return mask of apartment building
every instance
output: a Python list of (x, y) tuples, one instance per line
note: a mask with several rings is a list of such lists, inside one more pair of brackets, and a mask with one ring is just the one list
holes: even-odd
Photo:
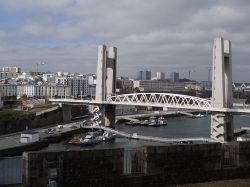
[(0, 84), (0, 90), (2, 90), (2, 97), (8, 96), (7, 97), (17, 96), (17, 85), (15, 84)]
[(18, 85), (17, 89), (18, 95), (18, 97), (21, 97), (23, 95), (27, 95), (27, 97), (31, 97), (31, 98), (35, 97), (40, 98), (61, 97), (70, 97), (71, 93), (70, 91), (70, 87), (66, 85), (48, 84), (44, 84), (40, 85)]
[(88, 78), (84, 77), (56, 77), (56, 83), (59, 85), (66, 85), (70, 87), (71, 95), (76, 96), (85, 96), (90, 95), (88, 80)]
[(137, 87), (141, 90), (139, 91), (155, 91), (153, 92), (160, 91), (184, 91), (185, 89), (185, 83), (181, 82), (171, 82), (164, 80), (136, 80), (138, 81), (134, 81), (134, 87)]

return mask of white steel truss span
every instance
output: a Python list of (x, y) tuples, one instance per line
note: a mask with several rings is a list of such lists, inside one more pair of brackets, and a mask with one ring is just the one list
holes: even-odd
[(178, 94), (162, 93), (134, 93), (132, 94), (128, 94), (108, 96), (107, 98), (107, 102), (109, 102), (113, 104), (132, 105), (149, 106), (166, 107), (177, 108), (185, 108), (207, 110), (211, 110), (211, 102), (210, 100), (196, 97)]

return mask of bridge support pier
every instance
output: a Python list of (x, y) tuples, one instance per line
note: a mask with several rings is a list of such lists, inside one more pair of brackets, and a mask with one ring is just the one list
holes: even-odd
[(116, 109), (115, 105), (109, 105), (111, 104), (107, 105), (106, 104), (105, 111), (105, 126), (112, 128), (115, 128), (115, 113)]
[(63, 122), (70, 121), (72, 117), (71, 112), (71, 107), (72, 106), (63, 104), (62, 106), (63, 110)]
[[(96, 96), (95, 99), (97, 101), (106, 101), (108, 95), (111, 95), (116, 93), (116, 80), (117, 58), (117, 50), (114, 46), (109, 48), (109, 52), (106, 51), (106, 46), (102, 45), (100, 45), (98, 49), (98, 53), (97, 72)], [(109, 105), (103, 104), (100, 106), (99, 104), (100, 110), (100, 115), (101, 122), (100, 120), (100, 125), (103, 125), (114, 128), (115, 126), (115, 112), (116, 108), (115, 105)]]
[[(220, 38), (215, 38), (213, 48), (213, 64), (212, 71), (213, 69), (212, 90), (212, 94), (211, 103), (213, 108), (227, 108), (231, 107), (232, 103), (232, 70), (231, 47), (231, 41)], [(233, 132), (234, 128), (233, 119), (233, 115), (227, 113), (223, 113), (213, 112), (211, 115), (211, 138), (212, 138), (218, 141), (233, 141)]]
[(212, 138), (219, 141), (233, 141), (234, 135), (233, 130), (234, 132), (233, 123), (233, 115), (232, 115), (228, 113), (217, 113), (213, 112), (211, 116), (211, 122), (212, 126), (211, 127), (211, 138)]

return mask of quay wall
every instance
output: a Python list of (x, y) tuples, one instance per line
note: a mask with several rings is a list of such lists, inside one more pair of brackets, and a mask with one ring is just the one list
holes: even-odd
[(21, 144), (18, 146), (12, 147), (1, 149), (0, 150), (0, 157), (14, 156), (21, 155), (22, 155), (23, 152), (27, 151), (31, 151), (40, 149), (49, 145), (49, 141), (45, 139), (43, 140), (31, 143), (25, 144)]
[[(48, 179), (44, 174), (45, 172), (43, 163), (44, 159), (48, 162), (57, 162), (60, 158), (63, 162), (63, 169), (61, 174), (63, 183), (63, 186), (141, 186), (161, 186), (176, 185), (192, 183), (208, 182), (220, 180), (246, 178), (250, 178), (250, 142), (235, 142), (226, 144), (216, 143), (167, 145), (165, 146), (146, 146), (135, 149), (131, 155), (132, 164), (131, 174), (127, 175), (123, 175), (124, 159), (124, 148), (108, 149), (80, 150), (76, 151), (31, 152), (23, 153), (23, 161), (24, 169), (23, 174), (25, 186), (42, 186), (44, 181)], [(140, 173), (135, 173), (132, 171), (138, 171), (138, 167), (142, 169)]]
[(21, 143), (15, 147), (5, 148), (4, 149), (0, 148), (0, 157), (13, 156), (21, 155), (23, 152), (28, 151), (33, 151), (38, 150), (49, 145), (49, 143), (56, 143), (60, 142), (63, 138), (76, 134), (84, 132), (88, 132), (88, 129), (82, 128), (76, 128), (78, 129), (73, 129), (68, 131), (55, 134), (53, 134), (42, 139), (40, 139), (40, 141), (29, 143), (27, 144)]

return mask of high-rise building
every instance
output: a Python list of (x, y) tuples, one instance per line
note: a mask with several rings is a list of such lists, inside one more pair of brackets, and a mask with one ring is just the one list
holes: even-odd
[(21, 72), (21, 68), (15, 67), (3, 67), (2, 70), (4, 72), (11, 72), (20, 73)]
[(170, 78), (172, 82), (178, 82), (179, 80), (179, 73), (173, 72), (170, 74)]
[(157, 72), (157, 80), (164, 80), (165, 78), (165, 73), (161, 72)]
[(151, 71), (144, 70), (146, 71), (139, 71), (138, 74), (138, 80), (151, 80)]

